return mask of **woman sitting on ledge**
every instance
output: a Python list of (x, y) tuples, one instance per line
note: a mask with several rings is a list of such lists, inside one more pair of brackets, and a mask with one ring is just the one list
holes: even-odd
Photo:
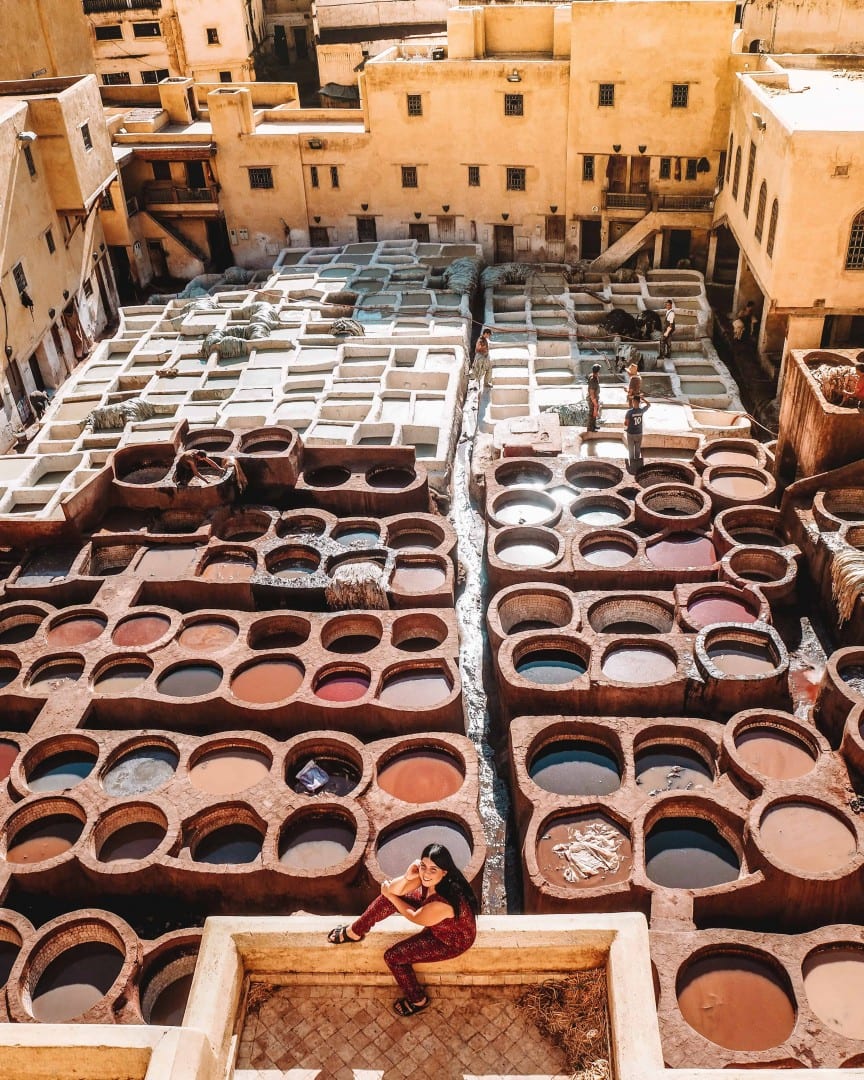
[(418, 983), (412, 965), (455, 958), (469, 949), (476, 937), (475, 917), (479, 906), (468, 882), (455, 865), (448, 849), (440, 844), (429, 844), (423, 851), (420, 859), (412, 862), (401, 877), (383, 882), (380, 895), (353, 924), (335, 927), (327, 936), (332, 944), (359, 942), (376, 923), (397, 911), (422, 928), (421, 932), (385, 950), (384, 959), (405, 996), (395, 1002), (394, 1009), (399, 1016), (408, 1017), (419, 1013), (429, 1005), (429, 999)]

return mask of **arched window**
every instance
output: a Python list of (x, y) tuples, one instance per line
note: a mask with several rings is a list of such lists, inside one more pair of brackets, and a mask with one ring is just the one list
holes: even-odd
[(772, 204), (766, 246), (766, 252), (769, 257), (773, 256), (779, 208), (778, 200), (775, 199)]
[(763, 232), (764, 221), (767, 199), (767, 184), (763, 181), (758, 194), (757, 209), (754, 230), (756, 240), (761, 243)]
[(859, 270), (864, 268), (864, 209), (853, 219), (845, 264), (845, 269)]
[(732, 164), (734, 143), (734, 134), (730, 135), (728, 153), (727, 157), (725, 181), (728, 183), (730, 178)]
[(755, 144), (751, 141), (748, 158), (748, 163), (744, 197), (742, 210), (746, 218), (749, 214), (753, 181), (755, 172), (756, 150)]
[(739, 146), (736, 151), (735, 156), (732, 190), (732, 197), (737, 200), (739, 187), (741, 163), (741, 147)]

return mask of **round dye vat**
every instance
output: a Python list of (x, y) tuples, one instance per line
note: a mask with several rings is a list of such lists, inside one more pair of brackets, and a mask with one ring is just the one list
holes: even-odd
[(112, 642), (116, 645), (126, 647), (142, 647), (153, 643), (163, 636), (170, 628), (171, 623), (169, 618), (163, 615), (155, 614), (136, 615), (122, 621), (115, 629), (112, 635)]
[(249, 581), (256, 569), (256, 563), (254, 558), (241, 556), (227, 556), (222, 558), (217, 557), (210, 560), (199, 575), (202, 580), (225, 583)]
[(32, 621), (25, 621), (9, 626), (0, 633), (0, 644), (17, 644), (30, 639), (34, 637), (40, 625), (40, 619)]
[(441, 542), (429, 533), (406, 531), (390, 538), (387, 545), (394, 550), (420, 550), (429, 551), (437, 549)]
[(345, 702), (360, 699), (367, 691), (370, 684), (370, 676), (366, 673), (350, 671), (336, 671), (326, 675), (317, 682), (314, 691), (316, 696), (325, 700), (335, 702)]
[(10, 941), (0, 940), (0, 991), (5, 986), (8, 981), (9, 976), (20, 951), (20, 946)]
[(737, 599), (727, 594), (721, 595), (707, 595), (699, 596), (687, 603), (687, 610), (688, 616), (693, 625), (701, 627), (722, 622), (752, 623), (757, 621), (758, 614), (742, 600)]
[(713, 476), (709, 483), (712, 489), (720, 494), (737, 501), (745, 501), (763, 497), (767, 489), (766, 483), (760, 478), (743, 473), (726, 473)]
[(9, 665), (0, 665), (0, 689), (12, 683), (17, 676), (19, 669), (16, 667)]
[(252, 787), (269, 775), (271, 762), (269, 757), (261, 751), (250, 748), (238, 747), (228, 747), (211, 751), (201, 756), (189, 770), (189, 779), (194, 788), (206, 793), (221, 795), (239, 793)]
[(771, 858), (795, 870), (808, 874), (836, 871), (847, 865), (856, 855), (857, 847), (854, 833), (841, 819), (826, 809), (806, 802), (788, 802), (773, 806), (763, 815), (759, 828), (763, 847)]
[(648, 686), (667, 680), (675, 676), (677, 672), (677, 661), (665, 651), (648, 645), (626, 645), (610, 649), (604, 657), (602, 664), (602, 673), (607, 679), (628, 684), (640, 684)]
[(205, 664), (185, 664), (175, 667), (159, 679), (156, 689), (163, 695), (175, 697), (195, 697), (213, 693), (222, 682), (222, 670), (215, 665)]
[(653, 746), (637, 753), (635, 758), (636, 782), (644, 792), (650, 794), (706, 788), (712, 785), (714, 778), (713, 772), (702, 757), (695, 751), (683, 746)]
[(380, 642), (379, 638), (373, 635), (357, 634), (350, 634), (333, 639), (327, 646), (328, 651), (340, 654), (355, 654), (368, 652), (377, 647)]
[(285, 452), (289, 449), (290, 445), (289, 441), (276, 437), (271, 438), (264, 438), (253, 441), (243, 447), (243, 452), (250, 454), (277, 454)]
[(551, 472), (544, 468), (526, 464), (518, 466), (510, 466), (499, 470), (496, 479), (499, 484), (509, 487), (513, 486), (542, 487), (551, 479)]
[(444, 586), (446, 579), (446, 572), (438, 566), (415, 566), (396, 567), (391, 579), (391, 590), (396, 592), (415, 593), (430, 593)]
[(267, 630), (256, 632), (254, 638), (250, 643), (251, 648), (258, 650), (273, 650), (289, 648), (293, 648), (304, 643), (308, 637), (309, 632), (286, 628), (282, 629)]
[(54, 687), (58, 687), (66, 682), (75, 682), (79, 680), (83, 671), (83, 664), (79, 661), (66, 661), (46, 665), (39, 669), (30, 680), (30, 685), (49, 684)]
[(107, 620), (103, 617), (90, 615), (72, 617), (55, 624), (47, 633), (47, 643), (54, 647), (65, 646), (74, 646), (87, 643), (99, 637), (107, 624)]
[(74, 750), (53, 755), (40, 762), (29, 774), (27, 778), (28, 787), (35, 792), (44, 792), (64, 790), (74, 787), (80, 783), (92, 772), (96, 761), (95, 754)]
[(438, 843), (448, 848), (457, 867), (463, 871), (470, 861), (473, 849), (470, 837), (460, 825), (446, 818), (420, 818), (385, 834), (378, 842), (377, 857), (380, 868), (387, 877), (394, 877), (402, 874), (412, 861), (419, 859), (424, 848), (429, 844)]
[(418, 636), (401, 639), (397, 647), (401, 650), (414, 653), (429, 651), (438, 647), (441, 643), (437, 638)]
[(517, 525), (536, 524), (548, 518), (553, 511), (553, 506), (545, 499), (538, 495), (535, 499), (527, 495), (522, 498), (507, 496), (500, 500), (494, 511), (495, 518), (502, 524)]
[(358, 527), (345, 529), (334, 535), (340, 544), (353, 547), (373, 547), (378, 545), (380, 541), (380, 532), (374, 529)]
[(608, 794), (620, 788), (620, 767), (613, 753), (601, 744), (583, 740), (560, 740), (546, 746), (532, 761), (528, 771), (532, 781), (545, 791), (566, 795), (599, 795)]
[(711, 1042), (732, 1050), (747, 1051), (765, 1050), (778, 1045), (788, 1038), (795, 1026), (795, 1006), (779, 975), (771, 964), (757, 957), (733, 952), (709, 954), (689, 963), (680, 977), (677, 989), (678, 1004), (683, 1017), (690, 1026)]
[(775, 727), (765, 726), (749, 728), (735, 737), (735, 746), (741, 760), (763, 776), (781, 780), (793, 779), (807, 774), (815, 767), (816, 757), (808, 745), (794, 734)]
[(342, 862), (353, 848), (357, 831), (348, 821), (337, 817), (305, 817), (285, 830), (279, 847), (279, 859), (282, 864), (300, 870), (316, 870), (334, 866)]
[(717, 553), (710, 538), (700, 533), (672, 533), (661, 540), (649, 545), (645, 550), (649, 561), (658, 568), (671, 569), (695, 568), (713, 565), (717, 560)]
[(121, 797), (147, 793), (165, 785), (173, 776), (179, 761), (178, 755), (170, 748), (159, 746), (144, 746), (136, 749), (120, 758), (102, 777), (102, 787), (111, 797)]
[(587, 663), (576, 653), (568, 650), (551, 648), (526, 653), (515, 663), (515, 670), (524, 679), (542, 685), (557, 685), (569, 683), (587, 671)]
[(527, 567), (547, 565), (555, 561), (558, 556), (557, 543), (553, 548), (545, 543), (515, 540), (502, 542), (496, 549), (497, 556), (501, 561), (510, 565)]
[(309, 552), (308, 554), (304, 553), (289, 554), (283, 557), (275, 557), (268, 571), (271, 575), (282, 578), (289, 578), (301, 575), (310, 575), (316, 573), (320, 564), (318, 553)]
[(350, 479), (351, 475), (349, 469), (339, 466), (326, 466), (304, 474), (304, 480), (312, 486), (328, 488), (342, 485)]
[(70, 815), (56, 815), (37, 820), (17, 831), (11, 840), (5, 856), (7, 862), (18, 864), (33, 864), (51, 859), (69, 850), (79, 838), (83, 829), (83, 823)]
[(785, 540), (777, 534), (767, 530), (736, 530), (730, 534), (735, 543), (740, 545), (761, 546), (776, 548), (785, 546)]
[[(593, 490), (604, 490), (615, 486), (620, 480), (620, 476), (612, 476), (589, 471), (579, 472), (575, 470), (568, 477), (569, 482), (580, 491)], [(621, 448), (621, 444), (617, 443), (613, 444), (616, 449)]]
[(154, 1026), (181, 1026), (184, 1016), (194, 976), (194, 970), (168, 983), (159, 993), (150, 1008), (147, 1022)]
[(805, 991), (810, 1008), (828, 1028), (848, 1038), (860, 1040), (864, 1039), (864, 950), (858, 945), (837, 945), (821, 949), (809, 955), (802, 965)]
[(361, 773), (352, 763), (343, 759), (315, 754), (314, 761), (329, 777), (326, 783), (312, 792), (296, 779), (296, 775), (313, 758), (310, 753), (310, 760), (304, 759), (292, 770), (290, 775), (294, 778), (289, 780), (289, 784), (296, 793), (308, 795), (326, 794), (339, 797), (343, 797), (355, 789), (360, 779)]
[(777, 665), (768, 648), (759, 645), (739, 641), (737, 642), (722, 642), (709, 646), (707, 653), (713, 665), (726, 675), (734, 677), (752, 677), (767, 674), (776, 671)]
[(216, 829), (201, 839), (195, 849), (193, 856), (194, 861), (210, 864), (249, 864), (260, 857), (263, 841), (261, 833), (250, 825), (235, 824)]
[(628, 880), (632, 869), (632, 844), (627, 834), (616, 822), (602, 814), (581, 814), (557, 818), (546, 826), (538, 836), (536, 851), (538, 868), (549, 883), (564, 888), (592, 888), (620, 883)]
[(110, 989), (123, 967), (124, 957), (116, 948), (104, 942), (91, 941), (72, 946), (50, 962), (40, 977), (31, 996), (31, 1010), (34, 1017), (44, 1023), (65, 1023), (79, 1016), (97, 1004)]
[(107, 669), (104, 675), (99, 676), (94, 685), (94, 689), (99, 693), (120, 694), (131, 692), (141, 686), (150, 675), (151, 669), (148, 665), (131, 663), (130, 664), (116, 664)]
[(12, 765), (16, 759), (19, 752), (19, 746), (14, 742), (7, 740), (0, 740), (0, 780), (4, 779), (9, 776)]
[(445, 700), (452, 693), (452, 685), (443, 671), (419, 669), (415, 671), (404, 671), (386, 678), (378, 697), (382, 703), (405, 708), (420, 708), (433, 706)]
[(396, 490), (403, 489), (411, 485), (415, 480), (415, 474), (407, 469), (395, 467), (389, 467), (376, 470), (367, 474), (366, 481), (369, 486), (375, 489), (385, 489)]
[(559, 629), (558, 624), (545, 620), (524, 620), (514, 624), (510, 628), (507, 633), (511, 635), (527, 632), (550, 629)]
[(651, 830), (645, 840), (646, 871), (650, 880), (666, 888), (702, 889), (734, 881), (739, 877), (740, 862), (734, 850), (711, 822), (700, 818), (673, 817), (659, 821)]
[(123, 483), (142, 485), (157, 483), (167, 475), (168, 469), (165, 465), (156, 465), (152, 466), (143, 466), (133, 470), (120, 478)]
[(634, 558), (635, 553), (632, 547), (623, 542), (617, 542), (613, 540), (609, 540), (581, 548), (581, 553), (583, 558), (592, 565), (609, 568), (626, 565)]
[(134, 861), (145, 859), (157, 849), (166, 835), (164, 827), (155, 822), (147, 821), (138, 821), (120, 828), (108, 836), (99, 849), (98, 857), (101, 862)]
[(589, 506), (573, 510), (573, 517), (583, 524), (595, 526), (603, 526), (616, 525), (628, 516), (624, 510), (611, 507), (597, 506), (593, 507)]
[(704, 459), (709, 466), (742, 466), (751, 467), (758, 466), (758, 459), (756, 455), (742, 450), (715, 449), (707, 451), (704, 455)]
[(464, 781), (464, 775), (460, 766), (452, 756), (444, 751), (432, 748), (420, 748), (395, 755), (378, 770), (377, 781), (379, 788), (401, 801), (420, 804), (437, 802), (459, 791)]
[(305, 672), (303, 665), (290, 659), (273, 659), (259, 661), (245, 668), (231, 680), (231, 690), (239, 700), (255, 704), (267, 704), (283, 700), (294, 695), (302, 684)]
[(850, 691), (859, 696), (864, 697), (864, 665), (858, 664), (844, 666), (838, 669), (838, 673), (844, 683)]
[(222, 651), (235, 641), (238, 633), (236, 626), (228, 621), (216, 619), (198, 621), (184, 628), (179, 635), (177, 640), (180, 645), (187, 649), (205, 653), (214, 653)]
[(199, 549), (192, 546), (182, 546), (172, 547), (167, 546), (149, 548), (144, 553), (137, 567), (138, 577), (163, 579), (167, 580), (184, 579), (189, 576), (193, 565), (199, 555)]

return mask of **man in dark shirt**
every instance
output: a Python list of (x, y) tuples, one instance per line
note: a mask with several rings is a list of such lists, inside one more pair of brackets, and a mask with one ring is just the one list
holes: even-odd
[(630, 472), (634, 473), (643, 466), (642, 451), (643, 423), (644, 412), (650, 407), (648, 402), (643, 398), (639, 397), (631, 408), (625, 413), (624, 424), (628, 449)]
[(597, 431), (597, 427), (600, 413), (600, 381), (599, 374), (601, 369), (599, 364), (593, 364), (591, 373), (588, 377), (587, 382), (587, 389), (589, 412), (587, 431)]

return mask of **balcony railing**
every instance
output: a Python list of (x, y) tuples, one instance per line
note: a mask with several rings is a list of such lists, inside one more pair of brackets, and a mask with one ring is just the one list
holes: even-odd
[(650, 196), (646, 194), (632, 193), (616, 193), (604, 191), (604, 203), (606, 209), (617, 209), (642, 210), (647, 212), (650, 208)]
[(144, 200), (146, 204), (185, 203), (219, 203), (216, 186), (207, 186), (199, 188), (194, 188), (166, 183), (152, 183), (145, 186), (144, 191)]
[(682, 195), (657, 195), (656, 209), (660, 211), (681, 212), (712, 212), (714, 205), (714, 196)]
[(83, 0), (83, 10), (85, 14), (110, 13), (121, 13), (128, 10), (137, 10), (142, 9), (155, 10), (160, 9), (162, 5), (161, 0)]
[(714, 197), (706, 195), (667, 195), (613, 192), (603, 191), (603, 207), (608, 210), (632, 210), (668, 212), (713, 212)]

